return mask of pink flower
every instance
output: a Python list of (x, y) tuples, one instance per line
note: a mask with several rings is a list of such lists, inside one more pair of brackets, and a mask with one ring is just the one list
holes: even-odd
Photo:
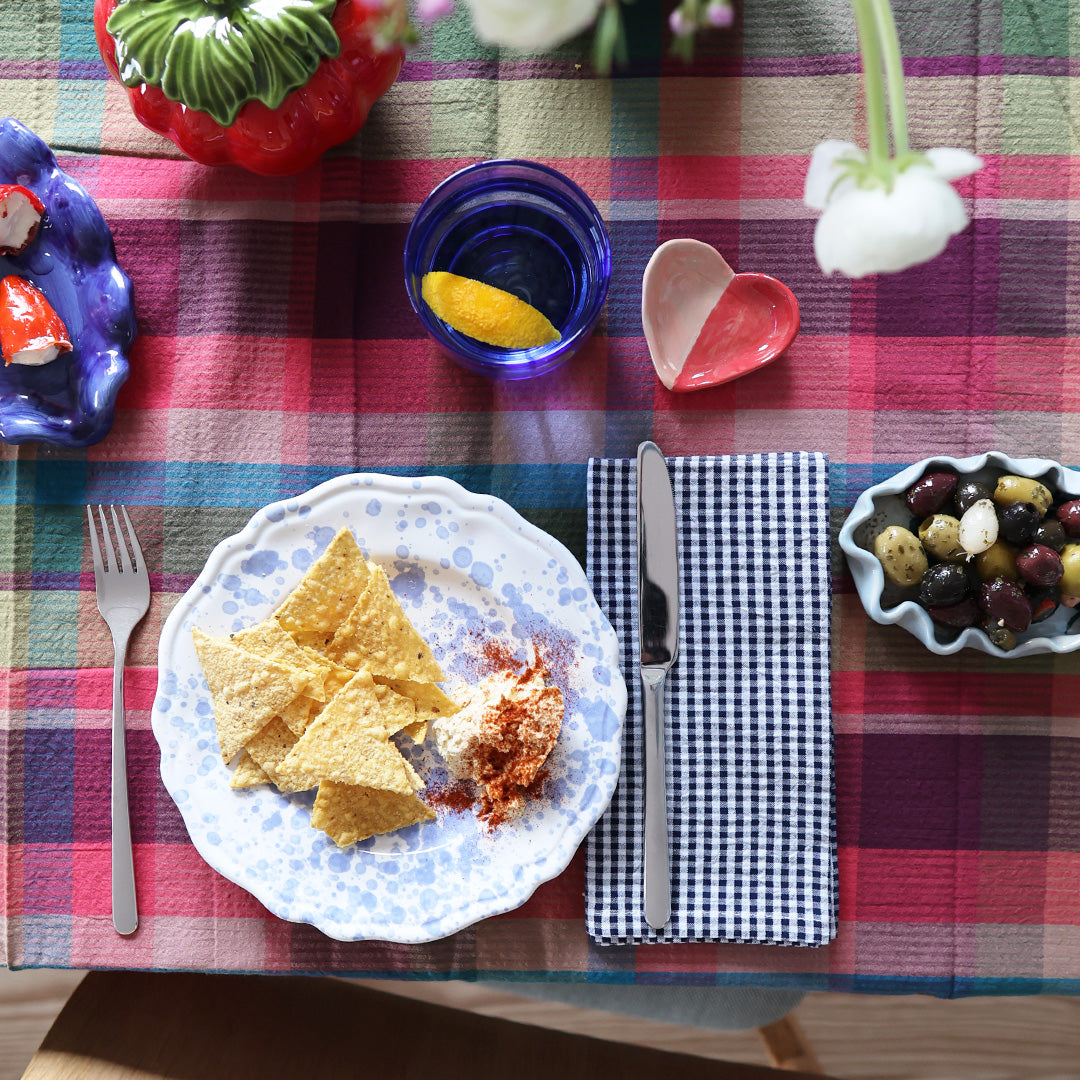
[(688, 15), (680, 7), (673, 10), (669, 18), (669, 25), (673, 34), (678, 37), (683, 37), (693, 34), (696, 28), (694, 23)]
[(734, 21), (734, 11), (732, 5), (724, 0), (711, 0), (705, 10), (704, 17), (707, 24), (713, 27), (730, 27)]
[(430, 23), (449, 16), (453, 13), (455, 4), (453, 0), (417, 0), (417, 15), (420, 20)]

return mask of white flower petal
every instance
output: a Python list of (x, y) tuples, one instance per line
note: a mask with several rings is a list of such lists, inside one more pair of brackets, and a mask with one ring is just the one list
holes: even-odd
[(585, 29), (595, 21), (602, 0), (467, 0), (477, 37), (486, 43), (525, 51), (538, 52), (554, 47)]
[(897, 217), (908, 222), (909, 228), (916, 228), (924, 232), (944, 232), (947, 238), (965, 229), (969, 219), (962, 200), (951, 185), (927, 169), (915, 168), (906, 171), (897, 178), (892, 195), (894, 211)]
[(831, 201), (817, 224), (814, 237), (815, 255), (823, 273), (837, 271), (856, 279), (874, 273), (896, 272), (932, 259), (943, 251), (950, 237), (966, 227), (968, 220), (962, 201), (951, 186), (926, 167), (914, 167), (901, 174), (888, 194), (883, 189), (853, 190)]
[(966, 150), (953, 148), (934, 148), (924, 152), (936, 175), (942, 179), (952, 181), (973, 174), (982, 168), (984, 164), (982, 159)]
[(813, 151), (807, 173), (804, 191), (804, 201), (810, 208), (821, 211), (825, 209), (829, 202), (841, 194), (841, 188), (848, 190), (852, 185), (842, 183), (834, 188), (839, 172), (836, 165), (837, 159), (844, 155), (866, 157), (854, 143), (833, 139), (820, 142)]

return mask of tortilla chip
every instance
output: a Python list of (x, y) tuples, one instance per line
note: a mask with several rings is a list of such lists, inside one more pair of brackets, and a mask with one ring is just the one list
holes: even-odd
[(314, 629), (310, 630), (296, 629), (288, 631), (290, 635), (300, 648), (306, 653), (311, 653), (325, 659), (325, 653), (333, 639), (336, 627), (330, 627), (326, 629)]
[(307, 680), (301, 692), (321, 701), (326, 699), (323, 686), (330, 669), (329, 663), (321, 658), (317, 664), (313, 662), (312, 656), (300, 648), (275, 618), (271, 618), (229, 636), (230, 642), (245, 651), (297, 669), (305, 673)]
[(324, 678), (329, 677), (335, 665), (324, 654), (325, 644), (322, 650), (308, 646), (298, 645), (301, 652), (309, 659), (309, 665), (315, 670), (320, 671)]
[(275, 718), (268, 724), (245, 745), (245, 751), (279, 789), (288, 792), (307, 789), (315, 786), (315, 781), (298, 787), (295, 781), (290, 781), (280, 777), (277, 771), (277, 766), (288, 754), (296, 744), (298, 739), (280, 718)]
[(336, 844), (343, 847), (377, 834), (390, 832), (420, 822), (434, 820), (435, 813), (411, 793), (399, 794), (363, 787), (344, 785), (328, 781), (320, 784), (311, 817), (312, 826), (325, 831)]
[(354, 669), (367, 668), (375, 675), (424, 683), (438, 682), (445, 678), (429, 647), (412, 625), (392, 591), (385, 573), (380, 566), (371, 563), (367, 582), (355, 605), (337, 631), (327, 653), (332, 660)]
[(277, 775), (291, 783), (305, 783), (311, 778), (380, 789), (405, 794), (414, 790), (403, 757), (384, 732), (381, 708), (369, 673), (361, 670), (320, 712), (291, 751), (277, 767)]
[(416, 708), (409, 699), (397, 693), (388, 686), (373, 684), (372, 691), (379, 704), (383, 732), (389, 736), (416, 723)]
[(414, 704), (418, 720), (433, 720), (459, 712), (461, 707), (437, 686), (432, 683), (422, 683), (376, 675), (375, 681), (391, 688), (397, 693), (409, 698)]
[(227, 763), (236, 755), (247, 741), (297, 698), (299, 692), (295, 684), (296, 670), (244, 651), (226, 640), (212, 638), (194, 627), (193, 635), (196, 651), (211, 693), (222, 759)]
[(298, 584), (275, 613), (275, 617), (290, 635), (302, 631), (316, 631), (329, 639), (355, 604), (369, 576), (368, 566), (350, 530), (346, 527), (340, 530), (323, 553), (306, 572)]
[(412, 766), (408, 760), (403, 758), (403, 763), (406, 775), (411, 787), (415, 791), (423, 791), (426, 785), (422, 779)]
[(354, 669), (335, 663), (331, 661), (331, 670), (326, 679), (325, 686), (328, 702), (349, 683), (356, 673)]
[(280, 712), (280, 719), (297, 738), (304, 733), (313, 715), (322, 707), (322, 703), (310, 697), (301, 695)]
[(428, 722), (425, 720), (419, 720), (411, 724), (407, 725), (402, 729), (407, 736), (411, 739), (413, 743), (418, 745), (423, 743), (426, 739), (428, 730)]
[(238, 759), (237, 766), (233, 773), (230, 783), (230, 788), (239, 789), (271, 783), (271, 779), (267, 774), (250, 756), (246, 750), (242, 750)]

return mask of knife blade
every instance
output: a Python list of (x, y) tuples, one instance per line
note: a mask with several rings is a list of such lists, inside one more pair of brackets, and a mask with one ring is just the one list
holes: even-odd
[(670, 878), (667, 821), (666, 764), (663, 699), (665, 680), (678, 654), (679, 608), (679, 577), (675, 503), (671, 481), (664, 456), (656, 444), (647, 440), (639, 445), (637, 457), (637, 516), (638, 534), (639, 668), (642, 684), (645, 767), (644, 910), (647, 923), (658, 930), (670, 919)]

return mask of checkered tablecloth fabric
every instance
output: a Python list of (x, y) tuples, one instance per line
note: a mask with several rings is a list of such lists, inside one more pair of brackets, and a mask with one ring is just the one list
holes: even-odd
[[(998, 0), (895, 1), (907, 72), (912, 145), (968, 147), (984, 157), (985, 169), (956, 185), (974, 219), (938, 259), (900, 274), (852, 282), (817, 270), (802, 189), (811, 148), (826, 136), (865, 141), (849, 0), (744, 0), (734, 27), (700, 43), (692, 67), (669, 55), (668, 8), (653, 0), (625, 4), (632, 64), (610, 80), (591, 73), (586, 39), (537, 58), (482, 48), (469, 33), (466, 8), (425, 36), (357, 139), (302, 176), (277, 181), (195, 165), (138, 125), (96, 54), (89, 0), (0, 0), (0, 115), (15, 115), (49, 143), (102, 209), (134, 287), (140, 330), (111, 435), (86, 451), (0, 446), (0, 959), (8, 964), (347, 972), (394, 976), (766, 984), (948, 994), (1080, 991), (1080, 653), (1001, 663), (979, 653), (935, 658), (901, 629), (868, 621), (835, 545), (835, 531), (862, 488), (925, 456), (999, 450), (1080, 465), (1080, 312), (1075, 289), (1080, 233), (1074, 210), (1080, 166), (1075, 120), (1080, 15), (1074, 5)], [(520, 909), (428, 946), (345, 945), (276, 919), (201, 862), (161, 784), (149, 719), (161, 622), (220, 539), (235, 532), (256, 508), (353, 469), (444, 475), (501, 497), (585, 560), (587, 460), (630, 457), (650, 437), (670, 456), (818, 450), (829, 455), (833, 550), (832, 666), (839, 887), (839, 933), (828, 947), (792, 949), (713, 943), (596, 947), (585, 932), (585, 853)], [(590, 194), (610, 227), (614, 271), (605, 315), (585, 349), (566, 366), (536, 381), (499, 385), (463, 373), (429, 344), (405, 297), (399, 260), (409, 220), (432, 186), (462, 164), (496, 155), (535, 158), (564, 171)], [(801, 306), (801, 335), (777, 363), (713, 390), (675, 396), (656, 381), (640, 321), (640, 274), (658, 243), (682, 235), (713, 243), (737, 270), (772, 273), (793, 290)], [(111, 654), (95, 606), (81, 510), (85, 501), (127, 502), (152, 566), (153, 603), (128, 656), (129, 741), (136, 867), (144, 921), (133, 939), (118, 939), (109, 921), (108, 781)]]
[(784, 453), (720, 457), (686, 457), (669, 460), (679, 537), (680, 625), (678, 654), (665, 682), (665, 714), (672, 911), (668, 925), (658, 932), (645, 923), (643, 908), (644, 766), (641, 685), (637, 678), (636, 464), (626, 459), (593, 459), (588, 471), (588, 571), (596, 596), (620, 638), (630, 694), (620, 780), (611, 805), (588, 839), (586, 870), (586, 922), (590, 936), (600, 944), (712, 941), (821, 946), (835, 936), (837, 871), (832, 790), (832, 729), (829, 696), (830, 569), (827, 460), (820, 454)]

